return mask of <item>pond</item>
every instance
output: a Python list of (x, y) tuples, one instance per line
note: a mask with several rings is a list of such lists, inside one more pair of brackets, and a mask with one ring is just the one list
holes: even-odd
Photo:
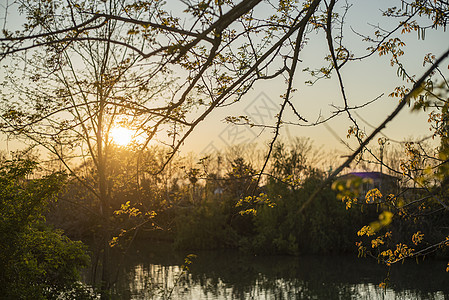
[[(129, 252), (120, 270), (115, 299), (209, 299), (213, 300), (232, 299), (407, 299), (449, 299), (449, 275), (445, 270), (448, 261), (439, 260), (411, 261), (393, 266), (390, 270), (371, 259), (359, 258), (355, 255), (336, 256), (310, 255), (296, 257), (288, 256), (253, 256), (234, 251), (174, 251), (166, 244), (145, 244), (139, 243)], [(198, 255), (193, 259), (188, 272), (183, 272), (181, 266), (189, 252)], [(389, 275), (389, 286), (385, 289), (378, 286)]]

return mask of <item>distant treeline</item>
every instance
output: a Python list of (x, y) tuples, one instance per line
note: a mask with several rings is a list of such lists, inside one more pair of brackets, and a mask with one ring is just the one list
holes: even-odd
[[(182, 249), (202, 249), (235, 248), (254, 253), (287, 254), (297, 255), (302, 253), (357, 252), (356, 242), (361, 239), (356, 233), (364, 226), (377, 219), (381, 211), (388, 208), (377, 205), (360, 205), (349, 210), (329, 184), (321, 189), (316, 198), (302, 213), (300, 208), (313, 192), (321, 187), (328, 171), (316, 166), (320, 156), (308, 139), (298, 139), (289, 144), (278, 143), (273, 150), (272, 158), (262, 177), (257, 177), (263, 156), (256, 158), (255, 152), (246, 154), (243, 148), (228, 155), (216, 154), (201, 158), (198, 162), (179, 157), (172, 161), (162, 172), (158, 172), (165, 154), (164, 149), (154, 148), (138, 158), (130, 152), (124, 150), (116, 152), (108, 179), (111, 183), (110, 198), (111, 208), (115, 211), (112, 222), (108, 222), (116, 235), (110, 245), (125, 245), (133, 239), (164, 240), (173, 242), (176, 247)], [(100, 218), (98, 201), (76, 180), (72, 180), (46, 217), (48, 222), (65, 231), (70, 237), (82, 239), (94, 238), (101, 234), (101, 228), (107, 223)], [(398, 241), (417, 228), (425, 228), (427, 236), (442, 237), (433, 228), (432, 222), (441, 223), (441, 215), (436, 215), (422, 224), (418, 219), (396, 218), (390, 227), (394, 226)], [(84, 172), (86, 177), (95, 175)]]

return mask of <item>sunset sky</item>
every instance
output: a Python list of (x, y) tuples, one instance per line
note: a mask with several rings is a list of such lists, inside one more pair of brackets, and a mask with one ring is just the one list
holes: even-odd
[[(273, 125), (280, 102), (280, 97), (285, 91), (286, 85), (282, 78), (274, 80), (259, 82), (244, 96), (241, 102), (216, 110), (204, 121), (202, 121), (181, 149), (184, 152), (193, 152), (204, 154), (234, 144), (253, 142), (263, 145), (270, 141), (273, 129), (252, 128), (228, 124), (223, 120), (228, 116), (248, 115), (256, 124)], [(397, 106), (398, 100), (387, 96), (398, 85), (407, 84), (397, 77), (396, 68), (389, 65), (389, 56), (381, 57), (375, 54), (366, 60), (349, 62), (342, 70), (345, 87), (351, 105), (360, 105), (370, 100), (380, 97), (376, 102), (355, 112), (354, 116), (368, 134)], [(336, 77), (318, 82), (311, 86), (303, 84), (311, 77), (300, 70), (307, 67), (316, 68), (323, 66), (323, 58), (327, 53), (326, 40), (322, 34), (311, 33), (309, 42), (300, 54), (301, 62), (298, 67), (295, 84), (297, 92), (293, 94), (293, 101), (302, 115), (311, 122), (317, 121), (321, 115), (324, 119), (336, 109), (330, 105), (342, 106), (342, 99)], [(370, 36), (374, 31), (372, 24), (380, 24), (387, 29), (395, 28), (396, 24), (392, 22), (386, 23), (378, 7), (389, 7), (391, 1), (374, 1), (365, 0), (356, 2), (348, 12), (344, 32), (344, 44), (353, 51), (356, 57), (366, 54), (367, 45), (355, 32)], [(355, 140), (346, 138), (348, 128), (351, 124), (346, 114), (342, 114), (323, 125), (313, 127), (295, 126), (283, 126), (282, 137), (285, 141), (296, 136), (310, 137), (316, 146), (328, 149), (336, 149), (342, 154), (351, 152), (341, 143), (340, 139), (355, 147)], [(440, 31), (427, 31), (425, 40), (418, 40), (415, 32), (401, 36), (407, 46), (403, 58), (405, 67), (419, 77), (426, 69), (423, 65), (423, 56), (430, 51), (437, 56), (449, 46), (449, 32)], [(412, 138), (421, 138), (431, 135), (427, 121), (427, 113), (412, 113), (408, 107), (382, 132), (393, 141), (401, 141)], [(21, 146), (11, 141), (7, 142), (4, 135), (1, 139), (1, 149), (9, 151)], [(448, 75), (448, 59), (440, 68)], [(284, 121), (295, 121), (294, 117), (290, 114)]]
[[(244, 97), (242, 102), (216, 111), (202, 124), (183, 149), (195, 151), (207, 151), (212, 146), (218, 148), (233, 142), (238, 134), (241, 140), (248, 140), (264, 144), (270, 140), (272, 129), (266, 129), (261, 133), (261, 129), (237, 128), (224, 122), (225, 116), (246, 114), (261, 119), (257, 112), (265, 109), (266, 114), (263, 118), (264, 124), (274, 124), (275, 108), (280, 106), (280, 95), (285, 92), (285, 82), (278, 80), (260, 82)], [(388, 96), (396, 86), (405, 84), (396, 74), (398, 68), (390, 66), (389, 57), (375, 55), (363, 61), (354, 61), (346, 65), (342, 70), (345, 89), (352, 105), (359, 105), (383, 94), (375, 103), (357, 111), (354, 115), (361, 126), (368, 134), (392, 112), (399, 100)], [(321, 114), (325, 119), (335, 109), (329, 105), (342, 106), (342, 99), (336, 76), (326, 80), (321, 80), (311, 87), (303, 83), (311, 77), (306, 74), (298, 71), (295, 86), (298, 90), (293, 96), (293, 102), (298, 105), (299, 112), (310, 121), (316, 121)], [(391, 5), (390, 1), (365, 1), (356, 1), (348, 13), (344, 39), (351, 50), (358, 49), (354, 56), (360, 56), (366, 53), (366, 43), (350, 29), (349, 25), (360, 34), (373, 34), (374, 30), (370, 24), (380, 24), (389, 29), (396, 27), (395, 23), (385, 24), (379, 8)], [(349, 153), (348, 149), (340, 142), (339, 138), (355, 146), (354, 139), (346, 139), (348, 127), (351, 125), (345, 113), (323, 125), (312, 127), (285, 126), (282, 138), (287, 139), (296, 136), (305, 136), (314, 140), (316, 146), (323, 146), (328, 149), (336, 149)], [(406, 44), (404, 59), (406, 68), (419, 77), (427, 70), (423, 65), (424, 55), (431, 52), (437, 56), (449, 47), (449, 31), (426, 31), (425, 40), (418, 40), (416, 32), (401, 35)], [(419, 139), (430, 135), (428, 119), (428, 112), (413, 112), (407, 107), (401, 113), (383, 132), (391, 141), (404, 141), (412, 138)], [(326, 41), (322, 35), (311, 34), (309, 43), (300, 54), (302, 61), (298, 69), (308, 67), (320, 67), (327, 50)], [(448, 59), (440, 67), (448, 75)]]

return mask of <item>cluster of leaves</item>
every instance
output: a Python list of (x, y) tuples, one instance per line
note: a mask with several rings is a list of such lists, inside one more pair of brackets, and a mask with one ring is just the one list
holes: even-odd
[[(236, 203), (235, 207), (239, 208), (240, 207), (245, 210), (241, 210), (239, 213), (242, 215), (249, 214), (256, 215), (257, 213), (257, 208), (253, 208), (255, 207), (260, 206), (266, 206), (272, 208), (276, 206), (276, 203), (272, 202), (265, 193), (260, 193), (259, 195), (255, 196), (246, 196), (245, 198), (241, 199)], [(253, 207), (245, 209), (244, 208), (249, 206)]]
[[(417, 199), (416, 200), (410, 199), (412, 194), (408, 193), (404, 190), (397, 195), (390, 194), (387, 196), (383, 196), (376, 187), (366, 193), (364, 202), (357, 199), (351, 200), (350, 208), (365, 206), (375, 205), (380, 212), (376, 221), (372, 221), (369, 225), (364, 225), (356, 234), (363, 239), (356, 243), (359, 255), (364, 257), (368, 255), (375, 258), (386, 265), (390, 266), (398, 262), (402, 262), (407, 258), (417, 258), (427, 256), (434, 252), (438, 251), (440, 255), (445, 253), (446, 241), (448, 239), (447, 224), (447, 212), (438, 208), (439, 204), (437, 201), (429, 199), (431, 197), (424, 197), (425, 200)], [(370, 200), (373, 196), (375, 198), (374, 202)], [(420, 190), (420, 193), (425, 194), (424, 190)], [(428, 200), (425, 206), (421, 205)], [(414, 190), (415, 193), (419, 190)]]
[(63, 185), (66, 176), (62, 174), (53, 174), (47, 177), (38, 179), (29, 179), (36, 164), (27, 160), (1, 161), (0, 172), (0, 293), (5, 299), (58, 299), (62, 296), (73, 297), (79, 299), (87, 299), (91, 297), (89, 292), (79, 284), (80, 269), (87, 266), (89, 262), (89, 257), (86, 253), (86, 248), (82, 243), (69, 240), (61, 231), (52, 229), (46, 226), (43, 221), (43, 214), (48, 204)]

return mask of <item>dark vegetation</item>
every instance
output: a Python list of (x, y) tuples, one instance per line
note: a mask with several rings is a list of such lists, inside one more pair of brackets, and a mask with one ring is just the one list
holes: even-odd
[[(114, 213), (113, 225), (118, 242), (125, 242), (133, 239), (164, 240), (172, 241), (177, 248), (194, 249), (238, 248), (248, 252), (279, 254), (322, 253), (330, 252), (355, 251), (354, 245), (357, 231), (371, 218), (376, 217), (375, 213), (370, 215), (368, 211), (354, 210), (347, 211), (330, 186), (321, 191), (317, 200), (303, 214), (298, 211), (314, 190), (319, 189), (327, 173), (312, 166), (313, 162), (308, 161), (311, 149), (310, 143), (306, 140), (298, 140), (291, 145), (277, 144), (271, 170), (258, 184), (257, 171), (243, 156), (231, 155), (227, 158), (209, 156), (190, 167), (183, 166), (180, 158), (166, 173), (156, 175), (145, 174), (137, 189), (133, 179), (132, 153), (124, 151), (114, 163), (114, 169), (118, 169), (115, 187), (112, 209)], [(60, 196), (60, 201), (54, 203), (46, 219), (56, 227), (61, 228), (71, 237), (79, 239), (89, 239), (101, 234), (102, 219), (98, 217), (99, 204), (77, 181), (73, 181)], [(149, 167), (157, 161), (157, 154), (146, 162)], [(148, 220), (143, 217), (150, 212), (155, 214)]]
[(77, 282), (80, 278), (79, 269), (88, 266), (89, 258), (86, 252), (86, 247), (80, 242), (75, 242), (66, 237), (60, 230), (55, 230), (46, 224), (43, 214), (50, 203), (55, 200), (55, 196), (65, 182), (66, 176), (58, 173), (38, 179), (28, 179), (36, 165), (30, 160), (14, 160), (12, 161), (2, 161), (0, 168), (0, 294), (0, 299), (60, 299), (57, 297), (63, 296), (74, 299), (88, 299), (91, 295)]
[[(361, 197), (359, 188), (362, 182), (355, 180), (336, 182), (345, 186), (342, 190), (338, 184), (322, 186), (327, 174), (316, 166), (323, 153), (316, 153), (309, 139), (298, 139), (288, 143), (277, 143), (266, 174), (259, 180), (257, 155), (238, 149), (223, 155), (210, 155), (196, 162), (184, 157), (177, 157), (163, 173), (153, 174), (164, 155), (164, 148), (153, 148), (142, 157), (138, 167), (132, 150), (117, 147), (108, 180), (114, 182), (111, 202), (112, 218), (107, 221), (100, 214), (101, 206), (97, 198), (77, 180), (60, 172), (47, 172), (44, 163), (39, 166), (30, 160), (3, 160), (0, 177), (1, 191), (1, 262), (2, 294), (11, 299), (52, 299), (62, 295), (79, 299), (92, 297), (91, 293), (78, 283), (80, 269), (88, 266), (91, 259), (91, 277), (98, 279), (105, 225), (113, 234), (108, 241), (111, 252), (126, 254), (132, 242), (138, 241), (146, 243), (169, 242), (177, 249), (236, 249), (253, 254), (280, 254), (297, 255), (315, 253), (357, 253), (361, 256), (371, 255), (377, 258), (387, 256), (383, 253), (393, 248), (408, 256), (431, 247), (430, 251), (422, 252), (427, 256), (436, 254), (447, 257), (446, 248), (441, 242), (448, 234), (448, 216), (446, 211), (438, 208), (440, 204), (434, 199), (423, 204), (419, 200), (428, 192), (404, 185), (396, 196), (398, 203), (396, 207), (379, 200), (367, 202)], [(301, 212), (301, 207), (317, 189), (316, 199)], [(85, 179), (95, 184), (95, 173), (86, 173)], [(91, 257), (83, 243), (71, 240), (82, 240), (90, 246)], [(135, 180), (137, 172), (141, 174), (139, 182)], [(364, 228), (373, 234), (361, 234)], [(431, 246), (440, 243), (441, 248)], [(116, 269), (110, 269), (117, 276)]]
[[(425, 255), (447, 256), (445, 245), (439, 242), (447, 237), (448, 219), (447, 211), (438, 208), (440, 204), (435, 199), (424, 204), (418, 201), (427, 191), (403, 186), (395, 198), (400, 202), (396, 208), (384, 202), (360, 200), (360, 181), (343, 181), (345, 188), (340, 189), (338, 184), (322, 186), (327, 173), (316, 167), (318, 158), (325, 154), (315, 153), (309, 139), (298, 139), (290, 143), (277, 143), (266, 174), (258, 181), (255, 155), (246, 155), (241, 151), (234, 151), (224, 155), (212, 155), (202, 158), (196, 163), (184, 157), (175, 158), (167, 170), (157, 175), (153, 174), (164, 152), (163, 148), (152, 148), (137, 167), (134, 152), (124, 148), (117, 148), (109, 180), (114, 181), (112, 204), (113, 217), (107, 223), (100, 214), (101, 207), (96, 197), (78, 181), (60, 172), (48, 172), (31, 160), (3, 160), (0, 174), (1, 204), (0, 243), (2, 289), (1, 293), (8, 299), (55, 299), (59, 296), (80, 299), (93, 297), (79, 282), (79, 271), (92, 261), (91, 275), (94, 279), (100, 276), (96, 267), (100, 263), (104, 227), (108, 226), (113, 236), (108, 242), (112, 251), (126, 254), (132, 242), (138, 240), (145, 243), (170, 242), (175, 248), (193, 250), (231, 248), (254, 254), (284, 254), (295, 255), (315, 253), (355, 253), (383, 257), (382, 253), (401, 244), (404, 255), (432, 248)], [(316, 190), (320, 190), (315, 199), (303, 212), (301, 207)], [(87, 249), (82, 243), (71, 240), (82, 240), (90, 245), (92, 256), (87, 256)], [(374, 234), (359, 234), (368, 223)], [(381, 220), (391, 212), (395, 213), (388, 222)], [(86, 175), (86, 180), (95, 181), (93, 172)], [(134, 181), (136, 172), (140, 172), (140, 182)], [(441, 248), (431, 246), (440, 243)], [(352, 204), (351, 209), (347, 205), (349, 200)]]
[[(123, 148), (113, 166), (117, 171), (116, 190), (112, 200), (114, 241), (123, 251), (135, 239), (151, 242), (162, 240), (172, 242), (175, 247), (181, 249), (204, 249), (235, 248), (246, 252), (263, 254), (346, 253), (357, 253), (356, 242), (363, 240), (370, 245), (371, 238), (356, 235), (362, 227), (377, 220), (384, 210), (398, 212), (390, 222), (380, 230), (395, 232), (387, 244), (392, 245), (411, 238), (414, 233), (421, 231), (427, 238), (427, 246), (446, 237), (447, 213), (443, 210), (426, 216), (425, 211), (414, 208), (414, 213), (395, 211), (393, 207), (380, 203), (353, 202), (353, 208), (347, 209), (340, 192), (330, 185), (322, 187), (327, 172), (316, 167), (316, 156), (309, 140), (299, 139), (289, 144), (278, 143), (273, 154), (269, 172), (257, 183), (257, 161), (250, 162), (243, 157), (245, 153), (237, 151), (224, 157), (219, 155), (205, 157), (196, 163), (180, 157), (174, 160), (169, 169), (157, 175), (151, 175), (152, 168), (157, 169), (158, 156), (163, 156), (163, 148), (154, 148), (142, 163), (141, 180), (138, 188), (133, 175), (135, 171), (131, 152)], [(98, 217), (99, 203), (76, 181), (72, 181), (47, 215), (47, 220), (56, 227), (61, 228), (70, 236), (77, 239), (92, 240), (101, 236), (103, 221)], [(302, 212), (301, 207), (317, 189), (321, 189), (315, 201)], [(439, 203), (427, 203), (426, 211), (432, 211)], [(407, 197), (418, 197), (414, 191), (408, 191)], [(351, 190), (352, 196), (356, 196), (357, 191)], [(401, 201), (410, 201), (401, 196)]]
[[(2, 294), (8, 299), (54, 299), (61, 295), (79, 299), (93, 297), (88, 290), (78, 283), (80, 269), (90, 264), (87, 249), (82, 243), (69, 240), (83, 240), (92, 247), (92, 274), (94, 278), (100, 276), (95, 266), (99, 264), (104, 227), (108, 226), (113, 236), (108, 242), (112, 252), (126, 253), (131, 243), (137, 240), (152, 244), (159, 241), (171, 242), (175, 248), (192, 250), (232, 248), (255, 254), (357, 253), (357, 246), (360, 255), (382, 256), (381, 252), (408, 240), (417, 252), (444, 239), (447, 235), (448, 217), (446, 210), (436, 209), (439, 205), (438, 200), (428, 201), (425, 206), (415, 200), (421, 197), (422, 189), (402, 188), (397, 197), (400, 210), (381, 202), (368, 203), (356, 200), (358, 182), (343, 182), (346, 188), (342, 190), (336, 185), (322, 187), (327, 172), (317, 168), (315, 159), (323, 154), (315, 155), (309, 139), (298, 139), (289, 144), (277, 143), (268, 171), (258, 183), (256, 161), (239, 156), (245, 152), (236, 151), (223, 157), (219, 155), (204, 157), (197, 164), (178, 156), (165, 172), (154, 175), (151, 168), (157, 168), (158, 158), (165, 151), (161, 148), (153, 148), (137, 168), (133, 152), (122, 148), (116, 151), (111, 180), (115, 182), (112, 203), (113, 217), (107, 222), (101, 217), (99, 201), (79, 182), (60, 172), (43, 175), (45, 168), (37, 168), (37, 164), (29, 160), (3, 161), (0, 175), (1, 193), (1, 262)], [(373, 228), (376, 222), (381, 224), (374, 239), (370, 234), (360, 237), (361, 228), (368, 224)], [(301, 207), (318, 188), (316, 199), (302, 212)], [(389, 222), (375, 221), (387, 212), (396, 212)], [(447, 256), (442, 245), (425, 255), (435, 254)], [(342, 197), (342, 193), (352, 197), (352, 208), (347, 207), (348, 198)], [(420, 243), (418, 233), (425, 235), (425, 243)], [(136, 172), (140, 172), (140, 182), (134, 181)]]

